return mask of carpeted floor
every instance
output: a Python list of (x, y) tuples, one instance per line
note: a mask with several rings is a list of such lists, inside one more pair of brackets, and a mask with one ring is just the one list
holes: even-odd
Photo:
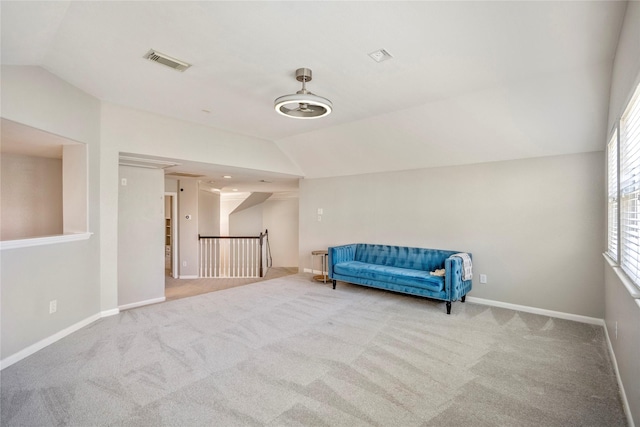
[(341, 283), (336, 288), (312, 281), (310, 275), (299, 274), (131, 310), (102, 319), (1, 372), (1, 425), (6, 426), (290, 426), (622, 426), (626, 424), (612, 366), (601, 327), (468, 303), (454, 303), (451, 316), (446, 315), (443, 303)]
[(167, 301), (172, 300), (179, 299), (230, 288), (273, 279), (297, 273), (298, 267), (273, 267), (268, 269), (264, 277), (260, 278), (217, 278), (177, 279), (173, 278), (167, 274), (165, 277), (165, 297)]

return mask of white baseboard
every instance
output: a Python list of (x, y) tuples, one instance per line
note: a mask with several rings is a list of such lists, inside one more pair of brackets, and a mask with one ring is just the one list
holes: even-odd
[(73, 333), (101, 318), (101, 314), (95, 314), (50, 336), (37, 342), (14, 354), (5, 358), (0, 361), (0, 371), (35, 353), (40, 350)]
[(112, 309), (100, 312), (100, 317), (102, 318), (111, 316), (119, 314), (120, 311), (119, 308), (115, 308), (113, 309)]
[(179, 279), (197, 279), (201, 277), (197, 275), (196, 275), (181, 275), (180, 274)]
[(475, 297), (467, 296), (466, 301), (473, 303), (509, 309), (519, 311), (547, 316), (557, 318), (595, 325), (604, 326), (604, 320), (602, 319), (579, 315), (555, 311), (533, 307), (520, 305), (485, 299)]
[(142, 301), (134, 303), (127, 304), (119, 306), (119, 310), (121, 311), (139, 307), (148, 305), (153, 304), (164, 302), (166, 300), (165, 296), (160, 298), (156, 298)]
[(323, 275), (323, 272), (319, 270), (315, 270), (307, 268), (304, 268), (303, 272), (306, 273), (310, 273), (318, 275)]
[(604, 326), (606, 340), (616, 376), (622, 402), (624, 411), (627, 419), (628, 426), (633, 427), (635, 426), (629, 405), (624, 388), (619, 371), (617, 362), (606, 324)]

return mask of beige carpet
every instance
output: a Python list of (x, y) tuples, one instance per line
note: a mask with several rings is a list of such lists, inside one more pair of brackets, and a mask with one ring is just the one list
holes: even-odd
[(221, 290), (277, 278), (298, 273), (298, 267), (273, 267), (268, 269), (266, 275), (262, 278), (217, 278), (213, 279), (209, 278), (187, 279), (175, 279), (168, 275), (165, 276), (165, 296), (167, 301), (189, 297), (202, 294)]
[(440, 302), (341, 283), (336, 290), (312, 280), (310, 275), (298, 274), (126, 311), (98, 321), (1, 372), (1, 426), (441, 426), (625, 426), (625, 419), (602, 327), (468, 303), (454, 303), (450, 317)]

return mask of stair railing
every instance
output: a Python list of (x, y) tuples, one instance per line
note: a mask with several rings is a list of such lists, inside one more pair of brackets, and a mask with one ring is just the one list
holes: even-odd
[(268, 230), (258, 236), (205, 236), (199, 235), (199, 256), (200, 262), (199, 275), (203, 278), (251, 278), (264, 277), (267, 268), (271, 266), (271, 254), (268, 239)]

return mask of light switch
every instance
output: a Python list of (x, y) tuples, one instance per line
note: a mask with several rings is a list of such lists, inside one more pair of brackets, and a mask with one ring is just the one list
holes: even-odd
[(317, 214), (320, 215), (324, 214), (323, 213), (323, 209), (322, 208), (318, 208), (317, 210)]

